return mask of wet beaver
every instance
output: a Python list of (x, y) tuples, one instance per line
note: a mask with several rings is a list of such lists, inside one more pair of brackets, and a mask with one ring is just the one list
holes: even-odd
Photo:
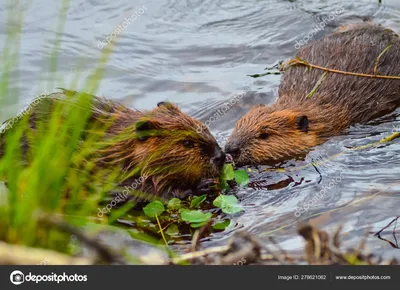
[[(94, 161), (97, 167), (104, 168), (119, 168), (121, 172), (120, 186), (130, 185), (140, 177), (140, 181), (134, 189), (149, 194), (149, 197), (156, 195), (162, 198), (179, 197), (185, 197), (191, 194), (197, 194), (208, 190), (210, 185), (215, 184), (225, 160), (225, 154), (221, 149), (214, 138), (201, 122), (184, 113), (176, 106), (167, 102), (160, 102), (155, 109), (148, 111), (131, 110), (120, 104), (103, 99), (88, 95), (93, 100), (91, 105), (92, 111), (80, 140), (84, 141), (88, 132), (94, 128), (105, 130), (102, 136), (103, 147), (85, 158)], [(32, 129), (36, 130), (38, 120), (51, 118), (49, 112), (53, 111), (56, 105), (67, 102), (66, 96), (75, 96), (76, 92), (64, 90), (63, 93), (54, 93), (45, 98), (41, 99), (39, 103), (32, 107), (29, 113), (29, 122)], [(23, 137), (23, 152), (28, 152), (29, 144)], [(0, 138), (0, 158), (4, 148), (4, 138)], [(73, 106), (73, 110), (79, 110), (78, 106)], [(199, 132), (198, 127), (204, 128)]]
[[(279, 88), (279, 98), (272, 106), (260, 105), (254, 107), (236, 123), (235, 127), (226, 144), (225, 152), (231, 154), (237, 165), (254, 164), (268, 164), (304, 154), (311, 147), (322, 143), (332, 136), (337, 135), (352, 124), (364, 123), (395, 110), (400, 104), (400, 80), (362, 77), (329, 72), (324, 79), (320, 78), (325, 72), (319, 69), (314, 69), (301, 65), (295, 65), (289, 67), (285, 73)], [(377, 75), (400, 76), (400, 41), (398, 36), (392, 31), (379, 26), (368, 24), (363, 24), (340, 29), (324, 38), (309, 44), (298, 52), (297, 57), (311, 64), (343, 71), (368, 74), (374, 74), (375, 65)]]

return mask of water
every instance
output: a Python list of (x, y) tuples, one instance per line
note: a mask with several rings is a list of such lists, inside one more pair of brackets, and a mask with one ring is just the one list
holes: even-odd
[[(138, 109), (151, 109), (161, 100), (169, 100), (178, 104), (183, 110), (209, 124), (212, 131), (222, 146), (238, 118), (252, 106), (259, 103), (270, 104), (276, 99), (280, 75), (271, 75), (257, 79), (249, 78), (249, 74), (262, 73), (265, 67), (290, 58), (296, 53), (295, 42), (304, 38), (323, 19), (343, 7), (343, 11), (311, 38), (318, 39), (329, 33), (342, 24), (358, 22), (367, 18), (400, 32), (400, 1), (388, 0), (379, 5), (378, 0), (347, 1), (221, 0), (155, 0), (131, 1), (81, 0), (71, 1), (59, 51), (57, 81), (51, 84), (48, 64), (53, 50), (61, 4), (56, 1), (34, 0), (32, 5), (25, 4), (24, 22), (19, 63), (12, 75), (12, 88), (19, 91), (21, 98), (12, 100), (6, 107), (1, 108), (1, 121), (13, 115), (29, 101), (46, 90), (50, 92), (56, 87), (69, 87), (74, 77), (79, 74), (78, 90), (83, 87), (85, 79), (95, 67), (101, 54), (98, 42), (107, 38), (128, 17), (135, 18), (118, 37), (99, 89), (98, 94)], [(325, 162), (326, 159), (350, 148), (375, 142), (395, 131), (400, 131), (400, 117), (398, 112), (367, 125), (352, 126), (347, 132), (312, 150), (304, 160), (291, 160), (284, 163), (285, 172), (253, 170), (253, 188), (235, 190), (245, 211), (233, 217), (231, 226), (223, 232), (215, 233), (203, 240), (203, 246), (218, 245), (225, 242), (236, 230), (245, 229), (265, 240), (271, 235), (287, 250), (295, 252), (302, 248), (303, 242), (296, 234), (296, 221), (309, 221), (325, 230), (334, 230), (341, 224), (345, 233), (344, 242), (345, 247), (355, 247), (366, 231), (376, 232), (400, 213), (400, 159), (400, 143), (396, 140), (388, 144), (357, 150), (347, 151)], [(400, 256), (400, 251), (370, 234), (367, 240), (369, 249), (385, 257)], [(4, 45), (8, 11), (14, 4), (1, 3), (0, 8), (0, 45)], [(216, 120), (212, 118), (217, 109), (243, 91), (247, 92), (224, 115)], [(393, 227), (385, 231), (384, 237), (394, 242), (391, 234)], [(188, 242), (181, 242), (177, 249), (185, 249)], [(310, 205), (306, 212), (304, 206), (308, 201)], [(317, 162), (314, 168), (310, 162)]]

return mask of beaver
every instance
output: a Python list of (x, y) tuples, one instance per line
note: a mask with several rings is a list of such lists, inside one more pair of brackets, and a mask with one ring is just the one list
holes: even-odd
[[(351, 125), (366, 122), (394, 111), (400, 104), (400, 80), (363, 77), (329, 72), (301, 65), (293, 65), (288, 68), (279, 87), (279, 96), (276, 102), (270, 106), (264, 105), (255, 106), (237, 122), (225, 146), (225, 152), (231, 155), (237, 165), (267, 165), (303, 155), (312, 147), (322, 143), (332, 136), (339, 134)], [(371, 24), (358, 24), (341, 29), (300, 49), (297, 54), (298, 58), (314, 65), (349, 72), (395, 76), (400, 76), (400, 41), (398, 35), (386, 28)]]
[[(182, 198), (192, 194), (198, 194), (212, 190), (212, 185), (216, 186), (225, 158), (225, 154), (209, 131), (202, 123), (183, 112), (174, 104), (167, 102), (160, 102), (155, 109), (147, 111), (132, 110), (118, 103), (90, 95), (86, 96), (92, 99), (91, 110), (85, 129), (80, 138), (85, 142), (89, 131), (94, 131), (94, 128), (104, 130), (100, 141), (104, 145), (85, 157), (88, 162), (93, 161), (99, 168), (119, 168), (122, 177), (118, 181), (121, 186), (129, 185), (136, 181), (135, 190), (148, 194), (149, 199), (155, 196), (165, 199), (176, 197)], [(38, 120), (51, 118), (48, 112), (54, 111), (56, 105), (62, 105), (67, 102), (67, 97), (77, 96), (77, 92), (73, 91), (63, 90), (64, 91), (51, 94), (34, 105), (29, 112), (29, 125), (35, 132)], [(29, 143), (26, 138), (21, 138), (24, 155), (29, 151)], [(0, 158), (4, 153), (4, 138), (0, 138)], [(79, 110), (78, 106), (73, 106), (73, 110)], [(138, 177), (141, 182), (137, 183)]]

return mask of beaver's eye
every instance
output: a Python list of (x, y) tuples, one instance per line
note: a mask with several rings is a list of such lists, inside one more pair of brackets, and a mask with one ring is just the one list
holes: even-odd
[(183, 145), (187, 148), (193, 148), (194, 146), (194, 142), (193, 142), (189, 140), (184, 140)]
[(260, 139), (267, 139), (269, 136), (269, 134), (267, 133), (261, 133), (259, 136)]

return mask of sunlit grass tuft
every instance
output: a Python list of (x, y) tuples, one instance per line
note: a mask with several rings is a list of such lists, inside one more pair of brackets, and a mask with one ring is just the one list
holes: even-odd
[[(103, 75), (103, 71), (113, 46), (109, 45), (103, 52), (96, 68), (86, 81), (82, 91), (89, 93), (65, 94), (62, 104), (55, 103), (45, 97), (37, 104), (30, 105), (25, 112), (11, 122), (0, 136), (0, 183), (4, 182), (0, 189), (0, 239), (8, 243), (45, 248), (70, 253), (71, 232), (56, 227), (50, 221), (55, 218), (74, 226), (78, 229), (94, 222), (108, 224), (116, 220), (115, 214), (110, 220), (105, 215), (103, 219), (97, 218), (97, 210), (106, 193), (114, 188), (119, 174), (116, 170), (103, 171), (86, 158), (99, 150), (104, 132), (95, 128), (88, 129), (88, 121), (90, 117), (93, 98), (91, 94), (95, 94)], [(23, 23), (22, 13), (16, 14), (10, 11), (9, 23), (18, 23), (18, 25), (8, 25), (7, 36), (2, 58), (0, 89), (0, 104), (2, 108), (20, 98), (19, 91), (10, 85), (16, 80), (9, 78), (17, 66), (19, 55), (19, 45)], [(57, 75), (57, 62), (62, 33), (67, 15), (69, 1), (63, 0), (57, 27), (57, 34), (51, 59), (48, 65), (53, 76)], [(36, 119), (35, 130), (31, 130), (33, 114)], [(49, 80), (51, 85), (55, 84), (57, 79)], [(85, 142), (82, 142), (82, 133), (85, 132)], [(71, 87), (76, 86), (76, 77)]]

